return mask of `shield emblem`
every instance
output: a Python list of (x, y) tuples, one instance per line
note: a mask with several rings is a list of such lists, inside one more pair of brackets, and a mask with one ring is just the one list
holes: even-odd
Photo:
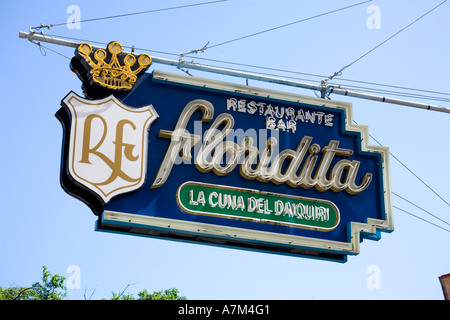
[(70, 133), (67, 154), (67, 169), (73, 179), (96, 194), (106, 203), (116, 195), (132, 191), (141, 187), (145, 181), (147, 160), (148, 132), (151, 124), (158, 116), (152, 105), (136, 108), (132, 108), (125, 105), (112, 95), (101, 100), (86, 100), (72, 92), (63, 99), (62, 103), (70, 112)]

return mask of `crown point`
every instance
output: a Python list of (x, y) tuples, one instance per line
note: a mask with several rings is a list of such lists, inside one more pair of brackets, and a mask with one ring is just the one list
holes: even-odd
[(136, 59), (133, 55), (129, 54), (127, 54), (124, 59), (124, 61), (128, 66), (132, 66), (136, 61)]
[(94, 56), (97, 60), (103, 60), (107, 57), (107, 53), (102, 49), (99, 49), (95, 51)]
[(81, 43), (78, 48), (78, 51), (83, 54), (85, 55), (89, 55), (92, 51), (92, 47), (87, 43)]
[(138, 61), (140, 65), (146, 66), (151, 64), (151, 57), (147, 54), (141, 54), (139, 57)]
[(117, 55), (121, 53), (122, 53), (123, 49), (120, 43), (113, 41), (115, 42), (111, 42), (108, 46), (108, 50), (113, 54)]

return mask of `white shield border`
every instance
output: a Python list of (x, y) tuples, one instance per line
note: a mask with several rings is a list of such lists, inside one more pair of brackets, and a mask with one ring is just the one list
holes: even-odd
[[(146, 179), (146, 172), (148, 156), (148, 133), (151, 125), (159, 116), (154, 108), (152, 104), (137, 108), (132, 108), (124, 104), (113, 95), (111, 95), (102, 99), (92, 100), (84, 99), (72, 91), (62, 101), (65, 106), (69, 109), (71, 117), (70, 122), (70, 139), (67, 159), (68, 163), (67, 167), (70, 175), (73, 179), (94, 193), (102, 199), (105, 204), (109, 202), (113, 197), (117, 195), (134, 191), (142, 187)], [(76, 111), (71, 102), (72, 98), (80, 102), (89, 106), (97, 106), (112, 101), (119, 107), (127, 111), (136, 113), (149, 112), (151, 115), (143, 127), (143, 142), (141, 168), (142, 173), (140, 180), (136, 183), (131, 185), (118, 188), (106, 194), (100, 189), (85, 179), (77, 175), (73, 168), (73, 162), (76, 136), (75, 135), (77, 127), (77, 116)]]

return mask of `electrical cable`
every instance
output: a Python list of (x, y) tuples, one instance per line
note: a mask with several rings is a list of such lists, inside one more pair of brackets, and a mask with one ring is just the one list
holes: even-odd
[[(390, 152), (388, 153), (406, 169), (423, 184), (431, 191), (437, 196), (445, 203), (449, 206), (450, 206), (449, 202), (448, 202), (441, 196), (430, 186), (426, 183), (416, 174), (401, 161), (395, 155)], [(382, 144), (374, 137), (369, 133), (370, 138), (372, 138), (378, 145), (382, 146)], [(352, 121), (356, 124), (359, 124), (354, 120)]]
[(329, 84), (331, 87), (345, 89), (354, 88), (352, 89), (357, 89), (362, 92), (370, 93), (374, 93), (386, 95), (386, 94), (394, 96), (398, 96), (410, 98), (421, 99), (431, 100), (443, 102), (450, 102), (450, 98), (437, 97), (428, 95), (424, 95), (412, 93), (402, 92), (389, 90), (385, 90), (365, 87), (352, 85), (334, 84)]
[[(269, 67), (234, 62), (215, 59), (189, 56), (184, 56), (187, 58), (194, 58), (201, 60), (224, 64), (247, 67), (257, 69), (286, 73), (302, 75), (310, 77), (315, 77), (323, 79), (323, 75), (314, 74), (295, 71)], [(450, 102), (450, 99), (440, 97), (436, 97), (428, 95), (421, 95), (414, 93), (401, 92), (399, 91), (385, 90), (361, 86), (338, 84), (340, 83), (333, 83), (334, 86), (342, 86), (361, 89), (367, 92), (385, 93), (406, 97), (426, 99), (444, 102)], [(343, 81), (367, 84), (383, 87), (396, 88), (409, 91), (429, 93), (439, 95), (450, 96), (450, 93), (440, 92), (421, 89), (398, 86), (387, 84), (376, 83), (358, 80), (339, 78), (339, 81)], [(57, 37), (75, 41), (93, 43), (101, 45), (107, 45), (107, 42), (102, 42), (58, 35), (50, 34), (45, 35), (52, 37)], [(179, 54), (163, 51), (154, 50), (143, 48), (134, 47), (135, 50), (177, 57), (179, 57)], [(320, 83), (319, 80), (300, 78), (283, 75), (283, 77), (291, 79), (309, 81)], [(252, 71), (252, 72), (264, 75), (276, 76), (280, 76), (282, 75), (263, 72), (258, 72)], [(232, 70), (247, 72), (247, 70), (237, 69)], [(132, 46), (123, 45), (124, 48), (132, 48)]]
[[(421, 94), (379, 89), (353, 85), (347, 85), (335, 83), (329, 85), (332, 85), (336, 87), (357, 88), (361, 91), (374, 93), (387, 94), (406, 97), (431, 100), (443, 102), (450, 102), (450, 98), (439, 97), (428, 95), (421, 95)], [(243, 72), (252, 72), (256, 74), (272, 76), (277, 77), (282, 77), (278, 74), (263, 72), (251, 71), (247, 70), (232, 68), (228, 68), (231, 70)], [(226, 63), (234, 65), (241, 65), (250, 67), (254, 68), (258, 68), (258, 66), (248, 65), (239, 63), (235, 63), (212, 59), (202, 58), (198, 58), (202, 60), (214, 61), (220, 63)], [(320, 84), (322, 82), (320, 81), (308, 78), (302, 78), (283, 75), (283, 77), (289, 79), (293, 79), (303, 81), (310, 81), (315, 82)], [(290, 71), (266, 67), (259, 67), (262, 69), (288, 72)], [(412, 91), (418, 91), (429, 92), (431, 91), (418, 89), (409, 88), (403, 87)], [(308, 76), (317, 76), (317, 75), (305, 73), (297, 72), (290, 72), (293, 73), (302, 74)], [(435, 92), (435, 94), (450, 95), (450, 94), (444, 93)], [(382, 86), (382, 83), (377, 85)]]
[[(94, 18), (86, 19), (78, 21), (76, 21), (80, 23), (83, 22), (89, 22), (102, 20), (109, 19), (124, 17), (136, 15), (152, 13), (165, 11), (178, 9), (198, 6), (202, 5), (206, 5), (216, 3), (229, 1), (227, 0), (215, 0), (217, 1), (213, 1), (191, 4), (185, 5), (166, 8), (149, 10), (131, 13), (121, 14), (109, 16)], [(36, 30), (43, 29), (41, 28), (47, 27), (47, 28), (59, 26), (66, 25), (69, 23), (67, 22), (64, 22), (60, 23), (45, 25), (41, 25), (33, 28)]]
[[(445, 203), (449, 206), (450, 206), (450, 203), (448, 202), (441, 196), (430, 186), (424, 181), (401, 161), (394, 155), (390, 152), (390, 155), (406, 169), (415, 177), (424, 185), (438, 197)], [(370, 134), (369, 135), (370, 137), (381, 146), (381, 143), (375, 138)]]
[[(392, 190), (392, 194), (398, 197), (428, 214), (431, 216), (448, 225), (450, 225), (447, 221), (444, 220), (439, 217), (409, 200), (404, 197), (393, 191)], [(446, 231), (450, 233), (450, 230), (442, 227), (425, 219), (411, 213), (405, 210), (395, 206), (392, 207), (395, 208), (414, 217)], [(448, 204), (448, 202), (446, 201), (436, 192), (413, 172), (403, 163), (396, 157), (390, 152), (391, 157), (392, 156), (404, 166), (409, 171), (439, 197), (446, 203)], [(370, 137), (381, 146), (381, 143), (370, 134), (369, 135)], [(353, 120), (356, 124), (357, 124), (357, 122)]]
[(445, 0), (439, 4), (407, 25), (388, 38), (377, 45), (376, 46), (365, 53), (349, 64), (341, 68), (339, 71), (335, 72), (333, 76), (328, 77), (328, 79), (332, 79), (334, 76), (338, 76), (342, 74), (342, 70), (343, 71), (354, 64), (359, 61), (372, 52), (393, 38), (414, 24), (442, 5), (449, 0)]
[[(278, 72), (303, 75), (320, 78), (322, 79), (326, 76), (320, 75), (277, 68), (240, 63), (221, 60), (201, 57), (186, 56), (186, 58), (196, 58), (199, 60), (203, 60), (218, 63), (247, 67), (258, 69), (267, 70)], [(359, 83), (399, 89), (417, 92), (431, 93), (441, 95), (450, 96), (450, 93), (441, 92), (407, 87), (385, 84), (364, 81), (344, 78), (339, 78), (339, 81), (343, 81)], [(277, 76), (281, 75), (266, 73), (258, 72), (257, 73), (266, 75)], [(282, 76), (291, 79), (306, 80), (300, 78), (292, 77)], [(320, 83), (319, 80), (306, 79), (308, 80)], [(361, 88), (370, 89), (372, 88), (352, 86), (356, 88)], [(171, 53), (164, 53), (170, 55), (177, 56), (177, 54)], [(396, 92), (394, 91), (384, 90), (384, 92)], [(235, 70), (244, 71), (248, 70), (233, 69)], [(430, 96), (424, 96), (425, 98), (432, 97)], [(342, 84), (334, 84), (337, 85), (344, 85)], [(146, 49), (140, 49), (145, 51)], [(146, 50), (151, 52), (152, 50)], [(378, 91), (382, 92), (383, 90)]]
[(65, 58), (69, 60), (72, 59), (67, 56), (46, 46), (43, 45), (39, 42), (35, 42), (37, 41), (30, 40), (31, 43), (35, 44), (39, 47), (40, 51), (43, 56), (46, 56), (46, 50), (48, 50)]
[[(303, 75), (317, 77), (322, 79), (326, 76), (315, 74), (302, 72), (271, 67), (254, 65), (234, 62), (201, 57), (185, 56), (188, 58), (197, 58), (198, 60), (202, 60), (219, 63), (241, 66), (253, 68), (273, 71), (287, 73)], [(394, 88), (412, 91), (417, 91), (437, 94), (450, 96), (450, 93), (447, 93), (435, 91), (407, 87), (385, 84), (371, 82), (358, 80), (343, 78), (340, 77), (339, 80), (342, 81), (361, 83), (366, 84)], [(177, 56), (177, 54), (173, 53), (163, 53), (171, 55)], [(142, 49), (150, 52), (153, 50)], [(291, 79), (296, 79), (295, 77)]]
[(428, 211), (416, 204), (398, 194), (392, 191), (392, 194), (398, 197), (412, 205), (423, 211), (433, 217), (450, 226), (450, 223), (449, 223), (446, 221)]
[(360, 2), (352, 5), (337, 9), (323, 13), (310, 17), (306, 18), (293, 22), (285, 24), (275, 27), (267, 29), (262, 31), (256, 32), (251, 34), (226, 41), (213, 45), (206, 47), (206, 49), (209, 49), (213, 48), (234, 42), (252, 37), (258, 35), (279, 29), (296, 24), (310, 20), (330, 14), (351, 8), (368, 2), (371, 2), (373, 0), (368, 0), (366, 1)]
[[(286, 24), (234, 39), (210, 46), (205, 45), (200, 51), (205, 51), (206, 49), (215, 47), (263, 33), (271, 31), (295, 24), (347, 9), (372, 1), (373, 0), (368, 0), (338, 9), (334, 10)], [(212, 1), (173, 7), (136, 12), (82, 20), (78, 22), (86, 22), (102, 20), (129, 16), (141, 14), (151, 13), (190, 7), (227, 1), (229, 0), (215, 0), (217, 1)], [(197, 58), (199, 59), (244, 66), (255, 68), (267, 69), (273, 71), (294, 73), (316, 77), (325, 78), (325, 76), (308, 73), (297, 72), (289, 70), (285, 70), (251, 65), (204, 58)], [(427, 99), (431, 99), (437, 101), (449, 102), (450, 100), (428, 96), (421, 96), (414, 94), (401, 93), (390, 91), (381, 91), (376, 89), (353, 86), (355, 88), (359, 88), (367, 90), (369, 92), (383, 93), (384, 92), (400, 96)], [(389, 87), (413, 91), (419, 91), (450, 96), (450, 94), (427, 90), (402, 87), (369, 82), (340, 78), (341, 81), (359, 82), (373, 85)], [(374, 48), (345, 67), (346, 68), (363, 58), (363, 57), (377, 48), (428, 14), (447, 1), (446, 0), (441, 3), (420, 17)], [(48, 28), (67, 24), (67, 22), (48, 25), (41, 25), (38, 27), (34, 27), (35, 30), (46, 27)], [(140, 49), (144, 51), (149, 51), (179, 56), (179, 55), (171, 53), (151, 50)]]
[(418, 216), (410, 212), (396, 206), (393, 206), (393, 208), (394, 208), (410, 215), (418, 219), (427, 223), (450, 233), (450, 230), (436, 224)]

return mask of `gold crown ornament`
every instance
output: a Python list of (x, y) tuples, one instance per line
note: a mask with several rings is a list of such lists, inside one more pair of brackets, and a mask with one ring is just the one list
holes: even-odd
[(87, 43), (82, 43), (78, 45), (75, 52), (75, 56), (71, 61), (71, 69), (80, 79), (83, 83), (83, 88), (87, 96), (98, 98), (108, 95), (108, 91), (130, 91), (140, 75), (148, 69), (151, 64), (151, 57), (146, 54), (141, 54), (137, 57), (132, 54), (124, 54), (122, 45), (115, 41), (108, 43), (106, 50), (100, 49), (93, 51), (92, 46)]

